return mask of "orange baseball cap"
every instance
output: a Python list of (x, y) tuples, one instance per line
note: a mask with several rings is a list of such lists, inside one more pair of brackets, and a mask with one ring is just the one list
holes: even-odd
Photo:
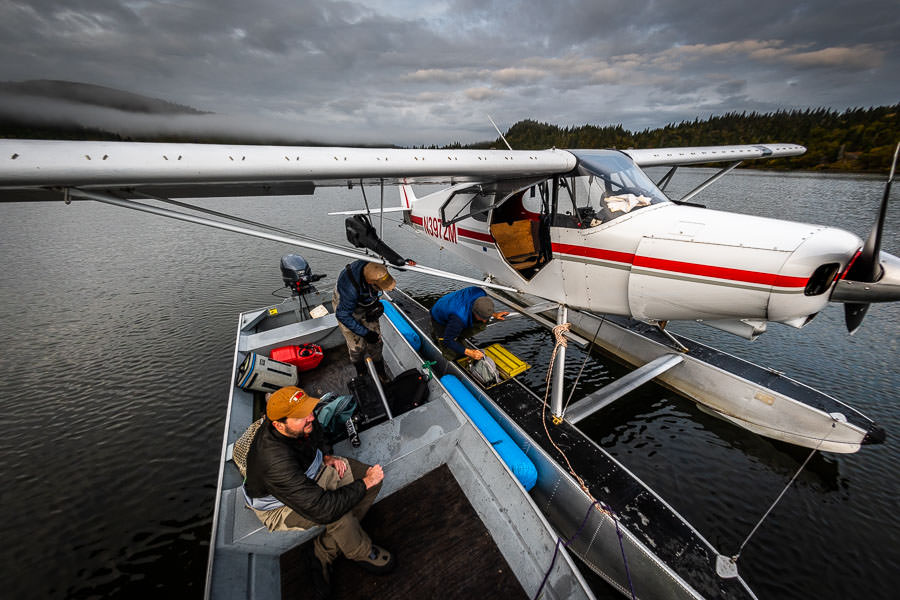
[(300, 388), (293, 386), (286, 386), (272, 393), (268, 400), (266, 410), (267, 417), (273, 422), (283, 418), (306, 418), (313, 410), (320, 400), (307, 394)]

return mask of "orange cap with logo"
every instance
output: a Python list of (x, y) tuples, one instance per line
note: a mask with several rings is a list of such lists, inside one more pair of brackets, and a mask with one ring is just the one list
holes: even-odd
[(305, 418), (312, 413), (313, 409), (321, 399), (307, 395), (301, 388), (293, 386), (281, 388), (270, 395), (268, 400), (266, 410), (267, 417), (273, 422), (286, 417), (291, 418)]

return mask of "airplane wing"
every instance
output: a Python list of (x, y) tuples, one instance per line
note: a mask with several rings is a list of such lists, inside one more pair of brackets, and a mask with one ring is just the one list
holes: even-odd
[[(468, 181), (488, 182), (554, 175), (570, 171), (578, 161), (572, 153), (560, 149), (525, 151), (491, 150), (436, 150), (232, 145), (163, 143), (27, 140), (0, 140), (0, 201), (58, 200), (59, 192), (47, 193), (48, 188), (76, 187), (87, 190), (113, 192), (128, 198), (144, 193), (172, 198), (313, 194), (315, 187), (415, 183), (453, 184)], [(721, 146), (624, 150), (640, 166), (682, 165), (802, 155), (806, 148), (793, 144), (762, 145)]]
[[(172, 198), (199, 197), (312, 194), (317, 186), (369, 185), (411, 183), (452, 183), (547, 176), (572, 170), (577, 158), (563, 150), (523, 151), (431, 150), (268, 146), (119, 142), (20, 140), (0, 140), (0, 200), (11, 201), (60, 199), (58, 192), (49, 196), (41, 189), (73, 187), (95, 191), (107, 191), (131, 198), (141, 192)], [(30, 194), (8, 191), (32, 189)]]
[(752, 144), (746, 145), (711, 146), (697, 147), (680, 147), (649, 149), (635, 149), (623, 150), (639, 167), (666, 166), (678, 166), (717, 162), (730, 162), (748, 160), (795, 156), (804, 154), (807, 150), (804, 146), (793, 144)]

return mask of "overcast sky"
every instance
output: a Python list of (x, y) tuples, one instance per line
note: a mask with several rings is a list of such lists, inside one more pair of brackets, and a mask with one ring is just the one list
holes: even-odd
[(811, 1), (769, 0), (717, 1), (701, 0), (556, 0), (548, 3), (501, 0), (370, 0), (365, 3), (293, 0), (140, 0), (116, 2), (99, 0), (0, 0), (0, 80), (59, 79), (109, 86), (216, 112), (215, 126), (295, 132), (298, 138), (406, 144), (468, 143), (496, 137), (487, 118), (489, 113), (503, 130), (525, 117), (560, 125), (617, 124), (635, 130), (732, 111), (758, 111), (825, 106), (838, 109), (900, 102), (900, 4), (897, 0)]

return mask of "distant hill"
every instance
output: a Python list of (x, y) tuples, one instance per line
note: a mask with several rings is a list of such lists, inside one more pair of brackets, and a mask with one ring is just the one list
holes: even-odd
[(69, 102), (109, 108), (123, 111), (153, 114), (209, 114), (191, 107), (112, 88), (90, 84), (55, 80), (32, 80), (17, 82), (0, 82), (0, 94), (37, 97), (53, 99), (64, 99)]
[[(900, 103), (892, 106), (849, 109), (843, 112), (822, 108), (764, 113), (728, 113), (703, 120), (685, 121), (660, 128), (631, 132), (618, 125), (601, 126), (591, 125), (564, 128), (531, 120), (521, 121), (513, 125), (504, 136), (514, 149), (569, 148), (648, 148), (785, 142), (805, 145), (808, 150), (804, 156), (763, 161), (751, 161), (741, 166), (771, 169), (816, 169), (886, 173), (889, 169), (894, 147), (900, 140)], [(451, 147), (484, 148), (505, 148), (503, 141), (498, 139), (467, 146), (456, 144)]]
[(51, 80), (34, 80), (17, 82), (0, 82), (0, 137), (13, 138), (219, 143), (322, 145), (318, 142), (292, 136), (277, 124), (256, 122), (247, 123), (240, 119), (201, 110), (188, 106), (108, 87), (76, 82)]

